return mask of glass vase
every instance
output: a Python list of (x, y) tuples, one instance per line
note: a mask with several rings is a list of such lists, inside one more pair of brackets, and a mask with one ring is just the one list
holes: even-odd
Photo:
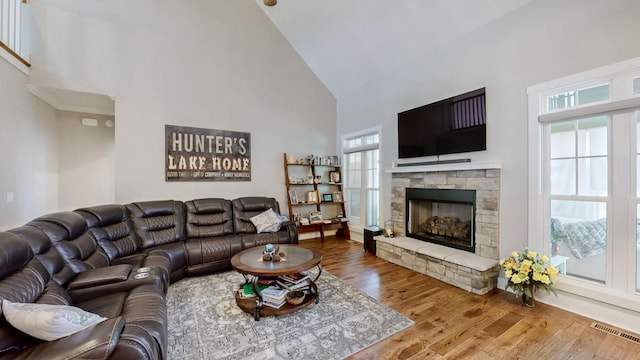
[(531, 285), (528, 285), (524, 287), (522, 295), (522, 302), (524, 306), (529, 307), (535, 307), (535, 287)]

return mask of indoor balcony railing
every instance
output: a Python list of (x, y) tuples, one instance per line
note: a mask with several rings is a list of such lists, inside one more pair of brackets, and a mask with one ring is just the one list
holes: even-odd
[(27, 43), (23, 35), (24, 31), (25, 17), (24, 7), (26, 4), (27, 0), (0, 0), (0, 47), (13, 56), (26, 66), (30, 66), (28, 60), (28, 54)]

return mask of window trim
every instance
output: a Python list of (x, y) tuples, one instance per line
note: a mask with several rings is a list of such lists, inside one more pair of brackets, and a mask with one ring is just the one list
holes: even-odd
[[(348, 176), (347, 159), (347, 155), (358, 152), (364, 152), (374, 150), (378, 150), (378, 171), (382, 170), (381, 162), (382, 150), (382, 127), (379, 126), (374, 127), (342, 135), (340, 143), (340, 152), (343, 158), (343, 176)], [(378, 142), (374, 144), (366, 144), (345, 148), (345, 142), (351, 139), (367, 136), (369, 135), (378, 135)], [(378, 174), (378, 222), (381, 222), (382, 210), (381, 206), (382, 202), (382, 179), (381, 174)], [(366, 225), (362, 223), (366, 221), (366, 212), (360, 215), (361, 222), (356, 225), (350, 222), (349, 227), (361, 233)], [(361, 182), (361, 191), (364, 196), (361, 200), (361, 202), (363, 198), (366, 202), (366, 193), (368, 188), (365, 183)], [(348, 187), (345, 180), (344, 190), (345, 202), (347, 199), (346, 191)], [(363, 177), (365, 173), (364, 169), (361, 169)]]
[[(628, 60), (543, 83), (527, 87), (528, 105), (528, 172), (529, 176), (528, 193), (528, 243), (531, 248), (546, 249), (545, 244), (549, 243), (549, 230), (545, 218), (549, 211), (549, 205), (545, 203), (544, 188), (546, 179), (542, 176), (548, 173), (548, 165), (544, 161), (544, 152), (549, 146), (543, 134), (545, 124), (557, 121), (569, 120), (584, 116), (586, 111), (591, 115), (592, 111), (605, 112), (613, 114), (630, 112), (640, 104), (640, 94), (633, 94), (632, 85), (621, 91), (619, 85), (628, 82), (640, 72), (640, 57)], [(613, 254), (607, 251), (607, 284), (601, 284), (573, 277), (561, 276), (557, 289), (598, 301), (636, 311), (640, 311), (640, 295), (638, 291), (630, 292), (631, 284), (635, 290), (636, 275), (627, 277), (624, 292), (619, 290), (620, 286), (615, 287), (610, 268)], [(588, 83), (600, 81), (605, 78), (611, 79), (611, 95), (612, 101), (602, 102), (546, 113), (543, 97), (559, 89), (582, 86)], [(636, 197), (632, 197), (626, 207), (636, 206)], [(630, 170), (635, 179), (635, 165)], [(626, 269), (631, 269), (631, 263)], [(614, 206), (623, 206), (622, 203)], [(627, 77), (629, 81), (622, 78)], [(636, 163), (634, 158), (632, 164)]]

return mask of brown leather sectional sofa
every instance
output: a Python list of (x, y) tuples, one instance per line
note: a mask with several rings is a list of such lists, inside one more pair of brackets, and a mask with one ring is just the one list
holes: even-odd
[(240, 250), (269, 243), (298, 244), (298, 233), (294, 224), (285, 221), (278, 232), (258, 234), (250, 218), (270, 208), (279, 213), (279, 205), (275, 199), (264, 197), (246, 197), (233, 200), (217, 198), (200, 199), (183, 202), (170, 200), (138, 202), (125, 205), (103, 205), (44, 215), (20, 227), (0, 233), (0, 299), (16, 303), (29, 303), (70, 305), (107, 318), (107, 320), (76, 333), (53, 341), (38, 340), (12, 327), (0, 312), (0, 359), (167, 359), (167, 310), (165, 296), (169, 285), (187, 276), (208, 274), (231, 269), (230, 258)]

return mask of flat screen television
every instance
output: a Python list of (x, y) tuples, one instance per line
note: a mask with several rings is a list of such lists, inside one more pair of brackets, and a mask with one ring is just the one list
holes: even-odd
[(486, 150), (486, 120), (485, 87), (470, 92), (398, 113), (398, 146), (399, 158), (409, 158), (469, 152)]

